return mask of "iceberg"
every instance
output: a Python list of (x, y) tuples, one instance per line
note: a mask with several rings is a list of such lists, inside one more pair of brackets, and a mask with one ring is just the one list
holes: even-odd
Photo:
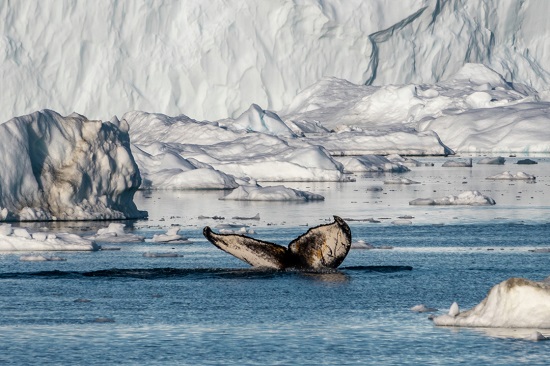
[[(468, 62), (485, 64), (515, 84), (522, 83), (541, 91), (547, 89), (550, 81), (550, 59), (547, 44), (550, 27), (545, 17), (550, 11), (550, 5), (544, 1), (490, 0), (473, 4), (457, 0), (437, 1), (418, 0), (403, 2), (349, 0), (345, 6), (335, 0), (277, 1), (201, 2), (153, 2), (138, 0), (123, 4), (111, 2), (98, 6), (94, 3), (65, 0), (37, 8), (33, 0), (0, 3), (0, 15), (4, 21), (0, 38), (0, 70), (4, 91), (0, 112), (0, 121), (48, 106), (63, 113), (77, 110), (93, 119), (112, 114), (120, 115), (129, 110), (153, 110), (172, 115), (184, 112), (197, 118), (210, 120), (240, 116), (253, 102), (276, 111), (291, 103), (298, 92), (326, 76), (345, 79), (357, 84), (378, 85), (399, 85), (415, 83), (435, 83), (449, 78)], [(463, 77), (478, 82), (476, 75), (463, 73)], [(485, 80), (479, 80), (478, 86), (485, 86)], [(492, 88), (498, 79), (491, 77)]]
[(445, 197), (432, 199), (433, 198), (420, 198), (410, 201), (408, 205), (419, 205), (423, 206), (430, 205), (475, 205), (473, 206), (481, 205), (495, 205), (495, 201), (491, 198), (482, 194), (478, 191), (465, 191), (456, 196), (452, 195), (446, 196)]
[(137, 209), (133, 197), (141, 182), (138, 169), (131, 153), (127, 124), (115, 118), (108, 122), (92, 121), (81, 115), (74, 114), (64, 117), (51, 110), (43, 110), (29, 115), (14, 118), (0, 125), (0, 155), (11, 158), (0, 161), (0, 220), (7, 221), (64, 220), (93, 220), (143, 218), (147, 213)]
[(489, 327), (526, 328), (533, 328), (546, 329), (550, 328), (550, 285), (547, 281), (538, 282), (520, 278), (511, 278), (494, 286), (483, 301), (473, 308), (462, 312), (458, 311), (458, 304), (455, 311), (433, 318), (434, 324), (440, 326)]

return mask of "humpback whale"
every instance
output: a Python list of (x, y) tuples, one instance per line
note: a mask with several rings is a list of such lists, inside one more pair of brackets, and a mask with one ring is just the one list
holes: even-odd
[(282, 270), (292, 268), (297, 269), (314, 270), (333, 269), (338, 267), (346, 257), (351, 247), (351, 230), (344, 220), (334, 215), (334, 222), (314, 227), (295, 239), (286, 247), (277, 244), (255, 239), (244, 235), (232, 234), (216, 234), (207, 225), (203, 230), (203, 235), (215, 246), (255, 267), (269, 268)]

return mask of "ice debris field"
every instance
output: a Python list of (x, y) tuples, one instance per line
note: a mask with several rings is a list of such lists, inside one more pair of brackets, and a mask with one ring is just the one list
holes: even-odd
[[(67, 1), (0, 2), (0, 14), (4, 22), (0, 44), (2, 86), (0, 140), (0, 221), (110, 220), (148, 217), (133, 201), (136, 190), (232, 190), (224, 200), (321, 201), (321, 194), (284, 187), (283, 182), (343, 182), (355, 180), (353, 173), (376, 172), (406, 173), (420, 164), (409, 156), (491, 155), (484, 164), (503, 164), (502, 155), (550, 153), (550, 21), (550, 1), (409, 1), (394, 7), (390, 2), (353, 0), (340, 7), (325, 1), (271, 1), (258, 4), (249, 0), (221, 6), (219, 2), (154, 2), (148, 12), (141, 12), (142, 1), (124, 2), (118, 8), (114, 2), (85, 3)], [(548, 304), (548, 284), (515, 281), (496, 286), (482, 304), (467, 313), (456, 313), (434, 318), (434, 324), (480, 326), (547, 326), (548, 308), (520, 302), (525, 297)], [(4, 224), (0, 229), (1, 250), (98, 250), (96, 242), (144, 240), (126, 235), (122, 226), (112, 225), (87, 239), (64, 233), (33, 233)], [(443, 197), (427, 197), (411, 201), (409, 205), (493, 205), (496, 201), (482, 193), (470, 190)], [(506, 171), (487, 180), (536, 180), (530, 173)], [(510, 314), (515, 300), (522, 304), (522, 315), (536, 310), (534, 317), (493, 318), (496, 313)], [(152, 240), (163, 242), (188, 240), (172, 230)], [(419, 184), (407, 178), (393, 178), (383, 182), (388, 185)], [(499, 307), (493, 305), (495, 296), (513, 298)], [(23, 261), (59, 260), (53, 257), (28, 256)], [(471, 160), (450, 164), (456, 167), (472, 166)]]

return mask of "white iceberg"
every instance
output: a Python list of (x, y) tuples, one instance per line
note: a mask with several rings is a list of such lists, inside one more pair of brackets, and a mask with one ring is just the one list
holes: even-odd
[(524, 172), (511, 173), (510, 171), (505, 171), (505, 172), (495, 175), (486, 178), (486, 179), (491, 180), (534, 180), (537, 178), (534, 176)]
[(491, 198), (482, 194), (478, 191), (465, 191), (456, 196), (452, 195), (447, 196), (440, 198), (420, 198), (410, 201), (408, 205), (420, 205), (422, 206), (431, 205), (495, 205), (495, 201)]
[(75, 234), (65, 233), (49, 233), (43, 232), (29, 233), (26, 229), (18, 228), (12, 229), (10, 224), (2, 224), (0, 227), (0, 251), (94, 251), (100, 248), (93, 240), (81, 237)]
[(435, 325), (442, 326), (487, 327), (530, 328), (546, 329), (550, 328), (550, 284), (546, 282), (537, 282), (519, 278), (511, 278), (493, 287), (482, 302), (470, 310), (438, 316), (433, 319)]
[(84, 220), (142, 218), (146, 216), (146, 212), (139, 211), (133, 201), (133, 197), (141, 182), (138, 169), (130, 151), (130, 147), (127, 124), (119, 121), (115, 118), (109, 122), (91, 121), (80, 115), (74, 114), (64, 117), (50, 110), (45, 110), (28, 115), (14, 118), (0, 125), (0, 154), (5, 158), (0, 161), (0, 180), (2, 184), (0, 191), (0, 220), (34, 221), (39, 220)]
[(110, 223), (108, 227), (99, 229), (96, 234), (87, 237), (88, 239), (99, 242), (121, 243), (126, 242), (142, 242), (146, 239), (142, 236), (130, 233), (126, 233), (124, 230), (125, 224), (119, 223)]
[[(179, 170), (191, 170), (195, 168), (212, 169), (224, 173), (223, 178), (205, 180), (203, 186), (208, 189), (208, 181), (216, 181), (223, 180), (222, 188), (233, 188), (235, 183), (229, 176), (239, 179), (253, 179), (259, 181), (340, 181), (345, 179), (342, 165), (333, 159), (327, 151), (321, 146), (309, 144), (308, 142), (291, 138), (287, 141), (284, 137), (252, 131), (235, 131), (225, 128), (217, 123), (199, 122), (182, 115), (176, 117), (140, 112), (128, 112), (122, 118), (129, 123), (132, 142), (136, 147), (152, 156), (170, 153), (167, 163), (156, 163), (150, 159), (136, 158), (146, 179), (168, 181), (177, 180), (182, 186), (187, 179), (191, 179), (190, 172), (178, 179), (170, 178), (170, 174), (180, 174)], [(172, 171), (164, 169), (165, 177), (154, 178), (157, 168), (154, 164), (177, 168)], [(198, 181), (192, 183), (199, 189), (201, 183)]]
[(219, 199), (226, 200), (260, 201), (315, 201), (324, 200), (324, 196), (306, 191), (297, 190), (280, 185), (276, 186), (263, 187), (255, 186), (240, 186), (227, 195)]

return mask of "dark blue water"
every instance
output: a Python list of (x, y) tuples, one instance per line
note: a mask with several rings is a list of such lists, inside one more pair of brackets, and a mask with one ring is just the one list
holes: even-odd
[[(384, 250), (353, 250), (336, 273), (315, 273), (256, 271), (201, 239), (199, 228), (189, 228), (185, 234), (195, 239), (194, 245), (143, 244), (111, 244), (121, 250), (86, 253), (59, 253), (67, 262), (21, 262), (18, 254), (0, 254), (0, 364), (17, 365), (42, 364), (71, 364), (104, 365), (108, 364), (241, 365), (263, 364), (276, 365), (325, 365), (371, 364), (375, 365), (480, 364), (489, 365), (548, 364), (550, 342), (531, 342), (519, 339), (495, 337), (481, 330), (434, 327), (426, 314), (412, 313), (409, 308), (422, 303), (445, 312), (454, 300), (464, 309), (474, 306), (484, 298), (490, 287), (510, 277), (524, 277), (540, 281), (549, 275), (550, 253), (532, 253), (529, 249), (550, 247), (550, 225), (493, 224), (440, 226), (380, 226), (368, 223), (353, 223), (351, 228), (355, 239), (363, 239), (376, 246), (393, 246)], [(302, 227), (268, 227), (257, 229), (256, 237), (283, 244), (306, 230)], [(182, 257), (164, 258), (143, 258), (145, 252), (180, 253)], [(153, 230), (140, 230), (141, 235), (153, 236)]]

